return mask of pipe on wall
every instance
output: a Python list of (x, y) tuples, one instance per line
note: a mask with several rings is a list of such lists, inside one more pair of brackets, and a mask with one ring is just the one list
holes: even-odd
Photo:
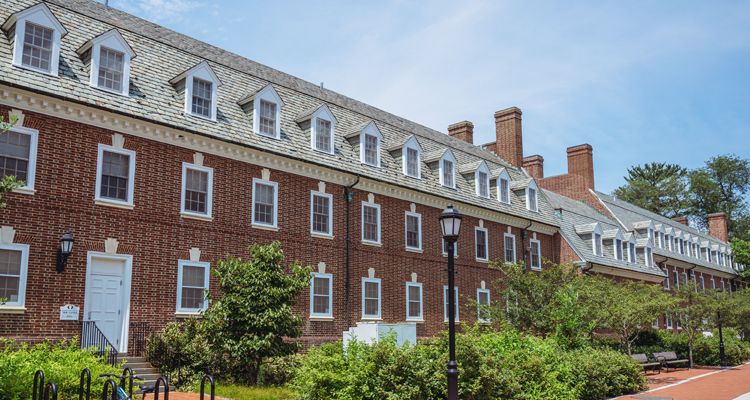
[(345, 287), (346, 295), (346, 316), (347, 329), (351, 326), (350, 311), (350, 204), (353, 198), (354, 192), (352, 188), (360, 182), (360, 175), (356, 174), (356, 180), (352, 185), (344, 187), (344, 198), (346, 202), (346, 216), (347, 220), (346, 225), (346, 278)]

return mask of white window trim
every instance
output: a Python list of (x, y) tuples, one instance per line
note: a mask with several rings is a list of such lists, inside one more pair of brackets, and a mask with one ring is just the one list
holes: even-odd
[(682, 275), (683, 282), (686, 284), (688, 283), (688, 274), (685, 272), (683, 272)]
[(18, 296), (18, 301), (14, 302), (9, 301), (4, 305), (0, 305), (0, 314), (7, 313), (21, 313), (25, 312), (25, 293), (27, 282), (27, 277), (30, 249), (30, 245), (26, 244), (0, 244), (0, 249), (4, 250), (21, 251), (21, 259), (19, 285)]
[[(447, 322), (449, 321), (448, 304), (448, 286), (444, 284), (444, 291), (443, 289), (444, 299), (443, 303), (444, 307), (444, 321)], [(455, 311), (455, 321), (458, 322), (459, 320), (459, 306), (458, 287), (454, 286)]]
[[(613, 250), (615, 258), (615, 259), (620, 261), (624, 261), (623, 249), (622, 248), (623, 240), (618, 237), (616, 237), (613, 241)], [(619, 256), (621, 257), (618, 257), (618, 245), (619, 247)]]
[[(475, 184), (475, 192), (476, 196), (483, 198), (487, 198), (487, 199), (491, 198), (490, 179), (490, 174), (485, 162), (483, 160), (482, 162), (475, 172), (474, 176)], [(485, 174), (485, 182), (487, 190), (487, 195), (482, 197), (480, 190), (480, 182), (481, 184), (479, 177), (481, 171)]]
[(715, 281), (713, 277), (711, 277), (710, 280), (711, 285), (711, 289), (716, 289)]
[[(36, 171), (36, 164), (38, 152), (38, 141), (39, 131), (34, 129), (26, 128), (19, 126), (15, 126), (8, 129), (8, 132), (13, 131), (21, 134), (25, 134), (30, 136), (29, 158), (27, 168), (27, 179), (24, 181), (25, 185), (21, 187), (14, 189), (13, 192), (28, 194), (34, 194), (35, 192), (34, 186)], [(7, 122), (0, 124), (0, 130), (7, 126)]]
[[(333, 294), (332, 287), (332, 280), (333, 282), (332, 274), (323, 273), (319, 273), (313, 272), (311, 277), (310, 294), (310, 317), (332, 317), (333, 307), (333, 303), (332, 298)], [(329, 288), (328, 292), (329, 306), (329, 313), (314, 313), (314, 279), (317, 277), (324, 278), (328, 279)]]
[(489, 319), (485, 319), (481, 318), (481, 316), (479, 308), (480, 304), (479, 301), (480, 293), (486, 293), (487, 295), (487, 299), (488, 303), (486, 304), (490, 305), (491, 303), (490, 290), (488, 289), (477, 289), (477, 303), (478, 307), (477, 312), (477, 318), (478, 322), (483, 323), (488, 323), (492, 321)]
[[(423, 295), (422, 283), (408, 282), (406, 284), (406, 321), (423, 321), (424, 316), (423, 311), (423, 306), (424, 302)], [(419, 305), (420, 303), (420, 312), (418, 317), (413, 317), (409, 315), (409, 287), (415, 287), (419, 288), (420, 298)]]
[[(539, 213), (539, 189), (532, 179), (532, 180), (526, 188), (525, 190), (526, 200), (526, 209), (529, 211)], [(536, 205), (536, 210), (532, 210), (530, 206), (531, 206), (531, 197), (529, 194), (529, 189), (534, 189), (534, 202)]]
[[(269, 84), (259, 91), (253, 98), (253, 132), (258, 135), (276, 139), (281, 139), (281, 108), (285, 106), (282, 100), (271, 84)], [(267, 101), (276, 105), (275, 121), (274, 130), (275, 134), (274, 136), (270, 136), (260, 131), (260, 122), (261, 100)]]
[[(362, 277), (362, 295), (361, 299), (362, 303), (362, 320), (373, 319), (381, 319), (382, 311), (382, 284), (381, 279), (377, 278), (366, 278)], [(378, 315), (369, 315), (365, 314), (365, 287), (368, 282), (378, 284)]]
[(649, 239), (649, 242), (645, 248), (643, 253), (644, 257), (644, 262), (645, 266), (649, 267), (649, 268), (653, 266), (653, 249)]
[(176, 305), (176, 312), (182, 314), (198, 314), (202, 311), (206, 310), (208, 306), (208, 301), (204, 298), (203, 308), (199, 309), (195, 309), (181, 308), (182, 286), (183, 271), (185, 266), (203, 267), (205, 271), (204, 274), (205, 290), (209, 290), (210, 282), (209, 283), (210, 273), (210, 263), (206, 262), (198, 262), (186, 260), (178, 260), (177, 294)]
[[(320, 235), (333, 237), (333, 195), (327, 193), (311, 190), (310, 205), (310, 231), (312, 235)], [(318, 232), (314, 230), (314, 199), (316, 196), (328, 198), (329, 202), (329, 211), (328, 232)]]
[(665, 317), (666, 322), (665, 323), (666, 327), (670, 329), (674, 328), (673, 327), (673, 320), (671, 315), (669, 314), (668, 313)]
[[(134, 208), (134, 192), (135, 174), (136, 152), (131, 150), (122, 149), (100, 143), (98, 146), (98, 151), (96, 175), (95, 201), (107, 204), (125, 206), (128, 208)], [(129, 157), (128, 190), (128, 197), (127, 201), (123, 201), (109, 198), (104, 198), (100, 196), (102, 168), (103, 166), (103, 152), (106, 151), (130, 156)]]
[[(381, 208), (379, 204), (362, 201), (361, 212), (361, 239), (362, 243), (366, 243), (380, 245), (382, 241), (382, 232), (381, 217), (382, 219)], [(364, 228), (364, 207), (372, 207), (378, 209), (377, 218), (377, 223), (378, 241), (366, 240), (364, 234), (365, 233)]]
[[(485, 261), (489, 261), (489, 242), (488, 229), (479, 227), (475, 227), (474, 232), (475, 243), (474, 250), (476, 260)], [(477, 243), (477, 231), (481, 231), (484, 232), (485, 240), (485, 252), (486, 254), (484, 258), (480, 258), (477, 254), (477, 245), (480, 243)], [(455, 253), (455, 246), (454, 251)]]
[(529, 250), (529, 256), (530, 268), (534, 270), (541, 270), (541, 262), (542, 264), (541, 257), (541, 244), (540, 240), (530, 239), (530, 248), (533, 248), (532, 243), (536, 244), (538, 246), (539, 252), (538, 258), (539, 264), (538, 266), (534, 266), (533, 263), (533, 257), (532, 259), (533, 250)]
[[(422, 159), (421, 161), (422, 151), (421, 147), (414, 137), (412, 136), (404, 145), (402, 148), (402, 171), (405, 176), (415, 179), (421, 180), (421, 167)], [(415, 176), (408, 174), (408, 149), (416, 150), (417, 154), (417, 175)]]
[[(8, 23), (15, 19), (15, 27), (12, 65), (21, 68), (51, 76), (58, 77), (61, 39), (67, 32), (45, 4), (39, 4), (12, 15), (3, 27), (4, 29), (9, 28)], [(50, 63), (50, 70), (47, 71), (29, 66), (23, 65), (22, 61), (25, 31), (27, 21), (53, 31), (52, 44)]]
[(662, 268), (662, 270), (665, 274), (666, 276), (665, 283), (666, 281), (666, 286), (662, 285), (664, 286), (664, 290), (670, 290), (670, 279), (669, 272), (666, 268)]
[[(502, 177), (498, 178), (497, 188), (498, 194), (498, 201), (503, 204), (511, 204), (510, 187), (510, 180)], [(507, 183), (507, 191), (508, 195), (507, 197), (508, 201), (507, 202), (502, 200), (502, 186), (501, 182), (504, 181)]]
[[(279, 207), (278, 196), (279, 192), (278, 187), (278, 183), (266, 180), (255, 178), (253, 178), (253, 183), (251, 196), (252, 198), (251, 207), (251, 220), (252, 226), (256, 226), (274, 228), (278, 228), (278, 212)], [(269, 224), (255, 221), (255, 207), (256, 195), (255, 197), (256, 189), (256, 184), (261, 184), (275, 187), (274, 188), (274, 224)]]
[[(603, 235), (597, 225), (597, 227), (591, 236), (592, 244), (593, 251), (596, 256), (603, 256)], [(597, 238), (598, 235), (598, 240)]]
[[(444, 187), (455, 189), (456, 187), (456, 173), (457, 163), (455, 158), (450, 150), (447, 150), (441, 157), (439, 161), (439, 172), (440, 184)], [(448, 160), (452, 163), (452, 181), (453, 185), (446, 185), (444, 179), (444, 161)]]
[(700, 282), (700, 286), (703, 291), (705, 291), (705, 279), (702, 275), (701, 277)]
[[(675, 290), (676, 289), (678, 289), (680, 285), (679, 274), (679, 272), (675, 270), (673, 270), (672, 273), (672, 278), (674, 281)], [(676, 277), (678, 279), (675, 279), (675, 275)]]
[(515, 235), (507, 233), (504, 233), (503, 240), (503, 258), (504, 262), (508, 262), (509, 261), (505, 261), (506, 255), (506, 243), (505, 238), (509, 237), (512, 238), (513, 242), (513, 263), (517, 263), (516, 244), (515, 239)]
[(628, 248), (627, 246), (628, 252), (628, 261), (633, 264), (637, 263), (637, 252), (636, 243), (631, 239), (628, 243)]
[[(181, 198), (180, 214), (185, 214), (191, 216), (195, 216), (205, 218), (212, 218), (212, 198), (213, 176), (213, 168), (202, 166), (198, 166), (192, 163), (182, 162), (182, 175)], [(187, 169), (191, 169), (208, 173), (207, 174), (207, 187), (206, 208), (206, 212), (205, 214), (185, 209), (186, 182), (187, 178)]]
[[(131, 59), (136, 55), (121, 35), (116, 29), (113, 29), (91, 40), (91, 59), (90, 80), (89, 85), (93, 88), (126, 97), (129, 97), (129, 82)], [(103, 46), (123, 54), (122, 86), (120, 91), (116, 91), (105, 87), (98, 86), (99, 71), (99, 67), (101, 60), (101, 47)]]
[[(218, 89), (222, 84), (206, 61), (204, 61), (179, 76), (185, 76), (185, 97), (184, 114), (205, 120), (216, 122)], [(212, 83), (211, 88), (211, 97), (210, 116), (207, 117), (199, 114), (192, 114), (193, 81), (195, 77), (204, 81)]]
[[(442, 255), (446, 257), (448, 256), (448, 254), (446, 250), (446, 247), (445, 240), (441, 238), (442, 248)], [(453, 243), (454, 247), (454, 258), (458, 258), (457, 246), (457, 242), (455, 242)]]
[(659, 247), (663, 249), (665, 249), (665, 236), (664, 232), (660, 232), (659, 241)]
[[(374, 122), (370, 122), (359, 134), (359, 140), (360, 162), (364, 165), (372, 167), (381, 168), (381, 161), (382, 143), (383, 137), (379, 130)], [(376, 160), (375, 164), (371, 164), (366, 162), (365, 150), (366, 138), (367, 135), (374, 137), (376, 140)]]
[[(407, 211), (405, 214), (405, 220), (404, 218), (405, 226), (405, 237), (404, 235), (405, 242), (405, 246), (407, 249), (418, 250), (422, 250), (423, 246), (422, 235), (421, 214), (411, 212)], [(416, 217), (418, 220), (419, 238), (419, 246), (415, 247), (409, 246), (408, 241), (408, 216)]]
[[(336, 131), (337, 120), (330, 111), (327, 106), (323, 105), (316, 110), (312, 115), (310, 119), (311, 127), (311, 149), (322, 154), (335, 155)], [(331, 126), (330, 151), (328, 152), (316, 148), (317, 124), (318, 119), (330, 122)]]

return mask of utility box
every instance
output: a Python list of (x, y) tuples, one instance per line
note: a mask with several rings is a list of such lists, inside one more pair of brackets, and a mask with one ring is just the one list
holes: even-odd
[(416, 327), (416, 323), (392, 323), (370, 322), (358, 322), (356, 327), (352, 327), (347, 331), (343, 331), (343, 345), (346, 349), (349, 341), (354, 339), (361, 342), (372, 343), (376, 343), (383, 337), (388, 335), (391, 331), (395, 332), (398, 346), (402, 346), (408, 342), (411, 346), (417, 343)]

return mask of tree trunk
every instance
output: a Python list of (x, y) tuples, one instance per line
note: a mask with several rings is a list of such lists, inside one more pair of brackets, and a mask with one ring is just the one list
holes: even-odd
[(249, 375), (251, 386), (258, 386), (258, 381), (260, 370), (261, 360), (256, 360), (251, 362), (246, 365), (246, 369)]
[(689, 354), (690, 368), (692, 368), (694, 367), (693, 358), (693, 338), (691, 335), (689, 338)]
[(628, 354), (630, 356), (632, 356), (631, 351), (631, 343), (629, 339), (626, 339)]

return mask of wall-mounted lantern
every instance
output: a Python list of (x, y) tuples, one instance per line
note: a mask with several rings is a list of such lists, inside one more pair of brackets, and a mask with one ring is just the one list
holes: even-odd
[(60, 238), (60, 246), (57, 253), (57, 264), (56, 269), (58, 273), (62, 273), (67, 265), (67, 259), (71, 254), (74, 241), (74, 236), (68, 231)]

